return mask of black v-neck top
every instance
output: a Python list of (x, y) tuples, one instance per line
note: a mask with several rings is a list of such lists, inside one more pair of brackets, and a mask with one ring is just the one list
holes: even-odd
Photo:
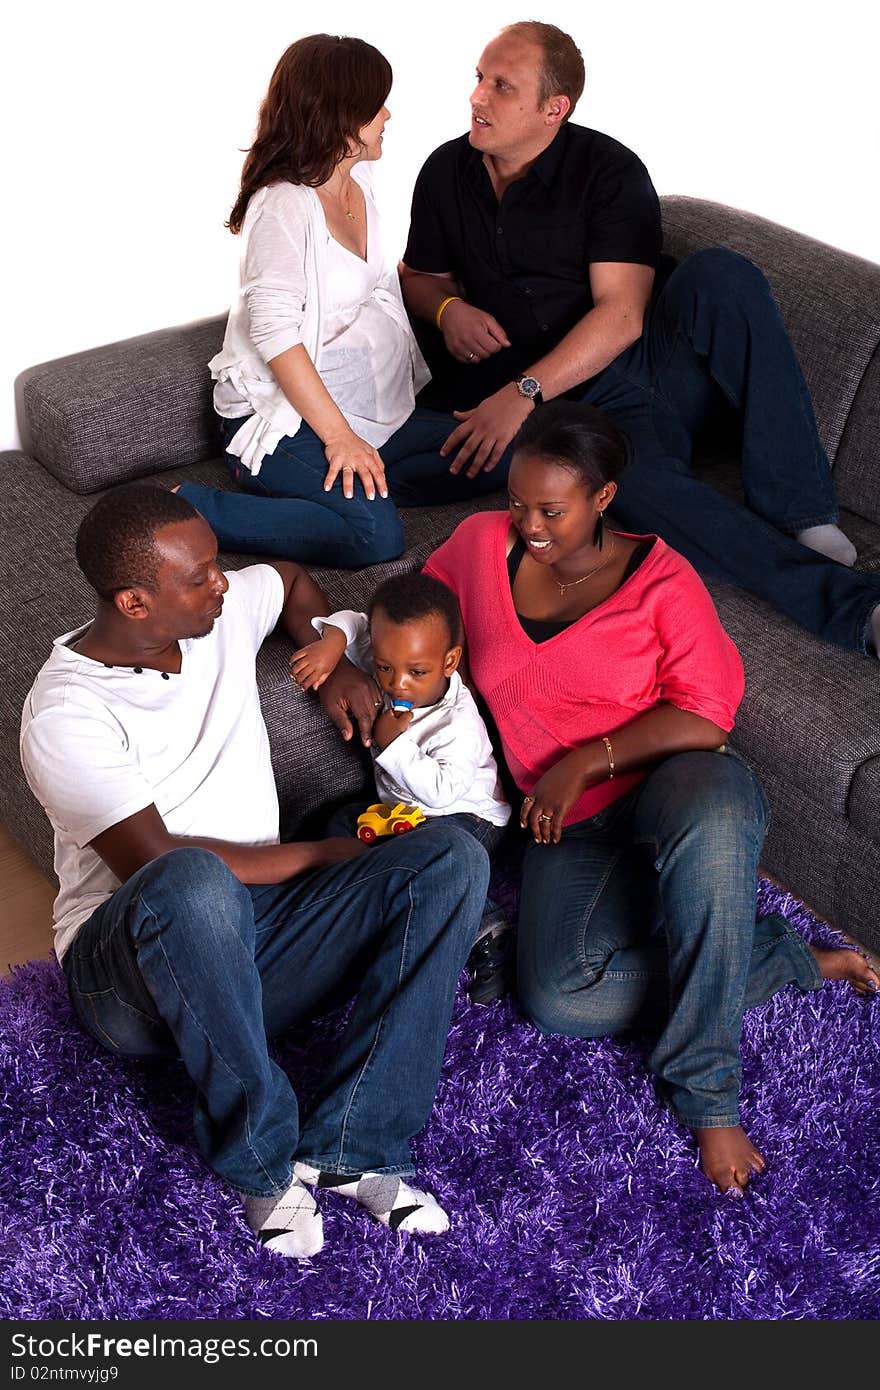
[[(561, 620), (543, 620), (526, 617), (517, 611), (517, 618), (524, 632), (535, 643), (544, 642), (564, 631), (579, 619)], [(655, 538), (651, 537), (640, 542), (632, 553), (621, 581), (622, 585), (636, 571), (653, 547)], [(512, 592), (515, 577), (526, 550), (525, 542), (520, 535), (507, 557), (507, 570)]]

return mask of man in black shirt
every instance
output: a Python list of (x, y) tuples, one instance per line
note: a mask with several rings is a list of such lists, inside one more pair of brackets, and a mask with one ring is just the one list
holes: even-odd
[[(469, 408), (511, 381), (579, 325), (605, 291), (612, 304), (610, 320), (632, 308), (639, 324), (660, 252), (661, 231), (658, 200), (646, 169), (634, 154), (605, 134), (565, 123), (523, 176), (513, 181), (499, 199), (483, 156), (467, 136), (446, 144), (429, 156), (416, 186), (406, 264), (425, 271), (464, 297), (452, 300), (441, 315), (443, 335), (436, 329), (422, 335), (434, 375), (421, 400), (439, 409)], [(629, 328), (615, 332), (609, 347), (627, 347), (638, 332)], [(455, 287), (443, 272), (451, 253), (455, 255)], [(408, 294), (418, 293), (415, 277), (406, 272)]]
[[(880, 579), (852, 570), (856, 551), (838, 527), (829, 464), (817, 435), (807, 388), (768, 286), (756, 266), (722, 248), (698, 252), (676, 267), (662, 264), (659, 204), (648, 174), (636, 155), (608, 136), (568, 123), (584, 84), (583, 60), (572, 39), (551, 25), (528, 22), (511, 25), (489, 43), (479, 61), (469, 133), (437, 149), (424, 164), (414, 191), (410, 232), (401, 271), (404, 296), (434, 378), (418, 403), (459, 419), (442, 446), (443, 469), (424, 457), (394, 462), (389, 479), (395, 501), (403, 504), (485, 493), (489, 476), (505, 482), (512, 439), (533, 408), (562, 394), (605, 409), (629, 435), (634, 459), (620, 481), (614, 513), (629, 531), (659, 533), (703, 572), (747, 587), (816, 634), (871, 655), (880, 641)], [(747, 505), (741, 505), (699, 482), (689, 470), (694, 436), (725, 400), (743, 411), (742, 475)]]

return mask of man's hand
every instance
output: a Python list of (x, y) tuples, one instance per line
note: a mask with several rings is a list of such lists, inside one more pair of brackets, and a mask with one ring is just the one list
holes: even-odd
[(326, 492), (331, 490), (337, 476), (341, 473), (343, 494), (348, 500), (354, 496), (354, 476), (359, 476), (368, 500), (374, 500), (377, 492), (385, 499), (389, 495), (382, 458), (376, 450), (352, 430), (348, 429), (325, 440), (324, 450), (329, 466), (322, 486)]
[(456, 299), (446, 307), (441, 316), (440, 328), (447, 349), (452, 357), (461, 362), (480, 361), (511, 345), (505, 331), (492, 315), (460, 299)]
[(495, 466), (525, 420), (535, 407), (529, 400), (521, 395), (515, 384), (509, 383), (471, 410), (454, 412), (455, 418), (463, 422), (447, 437), (439, 453), (446, 457), (458, 450), (449, 471), (455, 475), (463, 470), (470, 459), (466, 477), (473, 478), (483, 470), (490, 471)]
[(292, 655), (289, 663), (292, 679), (304, 690), (318, 690), (336, 667), (345, 650), (346, 644), (345, 634), (337, 627), (330, 625), (321, 638), (301, 648)]
[(368, 850), (369, 846), (353, 836), (334, 836), (319, 841), (311, 842), (310, 847), (314, 854), (314, 869), (322, 869), (355, 857)]
[(376, 719), (373, 728), (373, 735), (379, 749), (383, 750), (407, 729), (412, 721), (412, 710), (396, 712), (389, 709), (383, 711)]
[(352, 718), (357, 722), (363, 747), (370, 747), (372, 728), (377, 709), (383, 702), (377, 686), (371, 678), (354, 667), (344, 656), (334, 671), (329, 675), (319, 691), (318, 698), (325, 711), (340, 731), (344, 740), (349, 741), (354, 733)]

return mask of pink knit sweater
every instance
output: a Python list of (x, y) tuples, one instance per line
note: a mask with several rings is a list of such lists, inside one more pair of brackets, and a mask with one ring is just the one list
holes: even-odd
[[(462, 609), (471, 672), (497, 724), (509, 770), (523, 793), (529, 792), (541, 776), (566, 753), (621, 728), (636, 716), (664, 702), (701, 716), (729, 732), (744, 689), (743, 668), (736, 648), (723, 629), (706, 588), (690, 564), (658, 538), (638, 569), (605, 601), (550, 640), (536, 644), (523, 631), (514, 608), (506, 561), (508, 513), (481, 513), (467, 518), (428, 559), (424, 570), (448, 585), (458, 596)], [(570, 824), (593, 815), (637, 784), (646, 773), (629, 773), (589, 788), (573, 806), (564, 823)]]

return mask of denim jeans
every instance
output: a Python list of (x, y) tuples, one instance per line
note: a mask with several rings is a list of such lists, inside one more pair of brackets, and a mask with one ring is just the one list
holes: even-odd
[(524, 857), (519, 925), (518, 982), (524, 1008), (542, 1031), (577, 1037), (595, 1037), (645, 1028), (659, 1034), (649, 1061), (664, 1100), (688, 1126), (715, 1127), (739, 1124), (740, 1045), (743, 1010), (762, 1002), (789, 981), (806, 991), (822, 985), (818, 965), (806, 944), (778, 914), (755, 922), (755, 888), (758, 862), (768, 820), (765, 795), (747, 767), (731, 753), (689, 752), (668, 757), (629, 793), (592, 818), (566, 828), (558, 845), (528, 844)]
[[(810, 398), (799, 365), (767, 283), (755, 266), (734, 252), (714, 248), (693, 254), (675, 269), (649, 312), (642, 337), (589, 384), (582, 398), (606, 411), (629, 436), (634, 458), (621, 477), (612, 510), (616, 521), (631, 532), (655, 531), (690, 560), (702, 574), (741, 585), (816, 635), (865, 654), (871, 615), (880, 601), (880, 576), (857, 572), (797, 543), (793, 534), (809, 526), (835, 521), (837, 514), (829, 464), (817, 434)], [(700, 481), (690, 469), (694, 435), (708, 422), (722, 399), (740, 410), (743, 428), (741, 473), (745, 506)]]
[[(271, 455), (267, 455), (256, 478), (234, 455), (226, 454), (227, 468), (243, 492), (230, 492), (185, 482), (178, 491), (207, 519), (223, 549), (295, 560), (301, 563), (356, 568), (393, 559), (405, 549), (405, 535), (395, 506), (435, 504), (483, 496), (504, 486), (509, 466), (509, 451), (495, 469), (472, 480), (449, 472), (451, 459), (440, 457), (439, 448), (458, 423), (453, 416), (418, 407), (379, 451), (385, 464), (390, 496), (368, 500), (359, 479), (355, 478), (353, 498), (345, 498), (339, 476), (328, 493), (322, 487), (328, 465), (321, 440), (305, 422), (295, 436), (282, 438)], [(218, 417), (223, 444), (227, 446), (242, 422)]]
[[(424, 822), (416, 827), (416, 831), (424, 833), (426, 829), (437, 825), (456, 826), (473, 838), (483, 848), (490, 859), (507, 832), (507, 827), (499, 827), (475, 813), (459, 812), (444, 816), (428, 816)], [(335, 810), (329, 819), (324, 832), (326, 836), (357, 836), (357, 818), (365, 808), (363, 800), (343, 804)], [(476, 940), (488, 926), (488, 920), (496, 921), (501, 910), (493, 898), (487, 893), (483, 907), (481, 921), (475, 934)]]
[[(86, 1030), (111, 1050), (140, 1058), (179, 1054), (196, 1087), (195, 1126), (200, 1153), (218, 1174), (244, 1193), (273, 1196), (291, 1183), (293, 1156), (327, 1171), (410, 1173), (409, 1141), (429, 1117), (441, 1065), (456, 985), (480, 919), (488, 878), (486, 852), (457, 827), (390, 841), (364, 855), (279, 885), (244, 886), (214, 853), (198, 848), (177, 848), (140, 869), (80, 928), (63, 960), (74, 1010)], [(285, 1073), (269, 1058), (266, 1038), (337, 1004), (356, 990), (356, 1001), (311, 1113), (301, 1128), (295, 1093)]]

